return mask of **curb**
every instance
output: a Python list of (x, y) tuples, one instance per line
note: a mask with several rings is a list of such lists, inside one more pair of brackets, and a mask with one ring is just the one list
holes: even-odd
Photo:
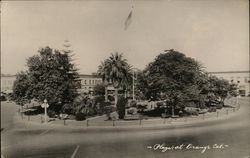
[[(240, 113), (238, 112), (243, 110), (242, 108), (238, 108), (233, 113), (225, 114), (219, 117), (213, 117), (204, 119), (200, 119), (188, 121), (177, 122), (173, 122), (162, 124), (164, 123), (158, 124), (142, 124), (132, 125), (112, 126), (90, 126), (82, 125), (84, 126), (73, 125), (53, 124), (49, 123), (45, 124), (43, 124), (33, 121), (23, 120), (19, 118), (18, 113), (14, 116), (13, 121), (17, 123), (21, 123), (27, 125), (33, 125), (45, 128), (50, 128), (73, 129), (83, 129), (87, 131), (92, 130), (139, 130), (161, 128), (167, 129), (172, 128), (188, 127), (189, 126), (202, 124), (206, 122), (219, 122), (226, 119), (237, 116)], [(163, 121), (165, 119), (158, 119)]]

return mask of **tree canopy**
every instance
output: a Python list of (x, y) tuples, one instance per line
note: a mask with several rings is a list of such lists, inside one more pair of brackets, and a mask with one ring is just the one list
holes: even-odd
[(77, 91), (80, 87), (80, 83), (78, 71), (75, 66), (72, 62), (69, 51), (64, 51), (54, 50), (50, 47), (41, 48), (38, 52), (38, 55), (35, 55), (27, 59), (27, 63), (28, 69), (26, 72), (19, 73), (13, 87), (14, 93), (13, 92), (14, 97), (17, 102), (22, 99), (26, 99), (30, 100), (32, 99), (36, 99), (41, 102), (46, 98), (50, 104), (57, 104), (61, 105), (72, 102), (77, 95)]
[(101, 83), (102, 84), (98, 84), (94, 86), (93, 90), (93, 94), (96, 95), (105, 95), (105, 84)]
[(131, 67), (127, 62), (127, 60), (123, 58), (123, 55), (118, 53), (114, 53), (116, 54), (111, 54), (111, 56), (102, 62), (100, 66), (98, 71), (100, 75), (101, 75), (103, 80), (106, 85), (111, 82), (115, 89), (115, 103), (117, 103), (118, 97), (118, 88), (128, 83), (131, 79), (132, 74), (131, 71)]
[(147, 67), (138, 76), (138, 83), (137, 88), (144, 94), (147, 99), (154, 100), (162, 99), (166, 100), (167, 104), (173, 106), (173, 109), (178, 108), (185, 107), (187, 102), (192, 102), (197, 103), (197, 107), (202, 104), (207, 100), (208, 93), (213, 93), (216, 97), (220, 97), (223, 101), (228, 94), (228, 91), (230, 87), (228, 82), (224, 80), (221, 80), (216, 77), (209, 77), (208, 73), (206, 73), (201, 64), (193, 58), (187, 57), (182, 53), (181, 53), (172, 49), (171, 50), (167, 50), (163, 53), (158, 55), (153, 62), (149, 63)]

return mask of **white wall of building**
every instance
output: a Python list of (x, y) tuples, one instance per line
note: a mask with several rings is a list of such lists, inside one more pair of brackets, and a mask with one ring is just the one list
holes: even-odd
[(80, 75), (81, 83), (81, 92), (89, 93), (89, 92), (93, 91), (94, 86), (96, 86), (98, 84), (102, 83), (102, 78), (98, 76), (94, 75)]
[(228, 80), (229, 82), (237, 84), (240, 92), (242, 96), (243, 95), (248, 96), (250, 93), (250, 72), (248, 71), (230, 71), (226, 72), (211, 72), (209, 73), (218, 77), (218, 78), (222, 78)]
[(12, 89), (14, 84), (15, 79), (16, 81), (16, 76), (14, 75), (4, 75), (6, 76), (1, 76), (1, 92), (10, 93), (12, 93)]

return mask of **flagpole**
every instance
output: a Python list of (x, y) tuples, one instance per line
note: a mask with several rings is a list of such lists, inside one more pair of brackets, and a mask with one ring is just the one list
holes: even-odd
[(134, 82), (134, 70), (133, 68), (133, 100), (135, 100), (135, 96), (134, 95), (135, 95), (134, 90), (135, 89)]

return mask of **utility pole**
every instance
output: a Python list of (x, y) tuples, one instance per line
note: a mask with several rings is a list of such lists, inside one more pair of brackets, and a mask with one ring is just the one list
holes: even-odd
[(240, 95), (239, 92), (239, 88), (238, 87), (240, 86), (238, 86), (240, 82), (241, 81), (237, 81), (237, 90), (236, 103), (236, 107), (238, 107), (238, 99)]
[(134, 69), (133, 71), (133, 100), (135, 100), (134, 93), (134, 87), (135, 89), (134, 84)]

